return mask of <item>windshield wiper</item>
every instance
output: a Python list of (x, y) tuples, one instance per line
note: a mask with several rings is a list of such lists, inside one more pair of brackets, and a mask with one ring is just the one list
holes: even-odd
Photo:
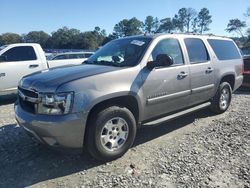
[(100, 60), (102, 61), (84, 61), (85, 64), (88, 64), (101, 65), (113, 66), (120, 67), (120, 65), (110, 61)]

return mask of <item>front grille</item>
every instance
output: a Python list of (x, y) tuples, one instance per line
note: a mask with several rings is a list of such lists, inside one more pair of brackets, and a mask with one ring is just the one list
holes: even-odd
[(18, 87), (19, 94), (18, 97), (19, 103), (23, 110), (24, 110), (30, 113), (34, 114), (36, 113), (36, 109), (37, 103), (33, 102), (35, 100), (33, 99), (38, 99), (38, 93), (36, 92), (25, 89)]
[(248, 58), (249, 59), (244, 59), (244, 71), (250, 71), (250, 59)]
[(18, 91), (19, 89), (25, 96), (34, 98), (38, 98), (38, 93), (34, 91), (29, 90), (18, 87)]

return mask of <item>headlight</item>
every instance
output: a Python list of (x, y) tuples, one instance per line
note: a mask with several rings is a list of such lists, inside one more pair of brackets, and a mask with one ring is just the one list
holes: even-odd
[(71, 92), (69, 93), (48, 94), (39, 94), (40, 96), (40, 102), (37, 107), (37, 113), (40, 114), (48, 114), (55, 115), (68, 114), (70, 111), (72, 106), (73, 100), (73, 92)]

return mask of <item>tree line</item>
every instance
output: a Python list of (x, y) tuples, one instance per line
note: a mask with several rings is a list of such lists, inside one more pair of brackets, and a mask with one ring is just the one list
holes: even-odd
[[(207, 8), (203, 8), (198, 12), (192, 8), (182, 8), (172, 17), (168, 17), (161, 19), (151, 16), (147, 16), (145, 20), (142, 21), (134, 17), (130, 19), (124, 19), (122, 20), (114, 26), (113, 32), (108, 35), (105, 30), (97, 26), (91, 31), (82, 32), (77, 29), (64, 27), (60, 28), (56, 31), (49, 34), (43, 31), (32, 31), (26, 34), (21, 35), (14, 33), (5, 33), (0, 36), (0, 45), (10, 44), (11, 43), (30, 42), (39, 43), (43, 48), (66, 49), (87, 49), (94, 50), (103, 45), (111, 40), (122, 37), (147, 33), (151, 34), (154, 33), (163, 33), (161, 32), (170, 33), (198, 33), (202, 34), (210, 30), (209, 26), (212, 22), (212, 16)], [(246, 22), (236, 19), (229, 20), (226, 30), (228, 33), (234, 32), (240, 35), (238, 41), (241, 45), (250, 47), (250, 28), (246, 35), (243, 31), (247, 26)], [(250, 18), (250, 8), (248, 8), (245, 14), (246, 18)]]

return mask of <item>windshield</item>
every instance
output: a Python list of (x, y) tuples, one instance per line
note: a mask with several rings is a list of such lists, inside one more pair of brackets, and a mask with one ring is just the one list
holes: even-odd
[(106, 65), (111, 66), (125, 67), (129, 67), (137, 65), (148, 45), (152, 39), (150, 38), (135, 37), (131, 38), (127, 38), (116, 40), (110, 42), (104, 46), (88, 59), (85, 63), (88, 64)]
[(9, 45), (2, 45), (4, 46), (0, 46), (0, 51), (7, 47)]

